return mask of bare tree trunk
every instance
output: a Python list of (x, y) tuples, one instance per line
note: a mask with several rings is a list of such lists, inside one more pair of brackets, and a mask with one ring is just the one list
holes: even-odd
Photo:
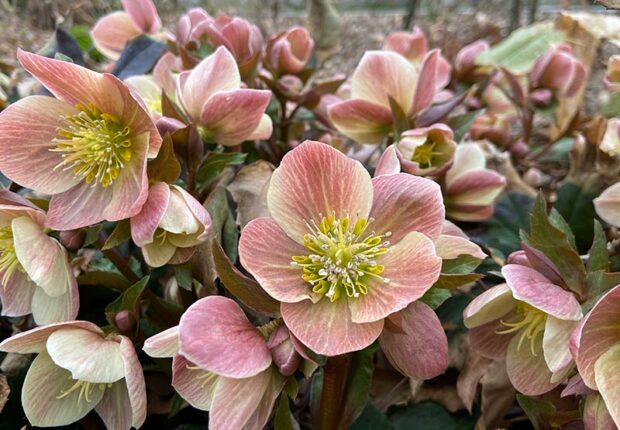
[(521, 0), (512, 0), (511, 10), (510, 15), (510, 22), (509, 29), (511, 33), (518, 28), (520, 24), (521, 4)]
[(411, 29), (411, 26), (415, 19), (416, 12), (419, 4), (419, 0), (410, 0), (409, 5), (409, 7), (406, 15), (403, 19), (403, 21), (402, 25), (403, 29), (407, 30)]
[(528, 23), (531, 24), (535, 22), (538, 9), (538, 0), (530, 0), (530, 5), (528, 13)]

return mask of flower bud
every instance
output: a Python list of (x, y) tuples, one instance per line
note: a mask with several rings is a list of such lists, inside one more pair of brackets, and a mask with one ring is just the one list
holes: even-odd
[(267, 46), (264, 59), (265, 65), (274, 75), (292, 74), (296, 74), (302, 71), (310, 59), (314, 46), (314, 42), (305, 28), (301, 27), (293, 27), (280, 33), (270, 40)]
[(61, 231), (59, 235), (60, 243), (66, 248), (71, 251), (75, 251), (79, 249), (83, 246), (86, 234), (82, 229), (73, 230)]
[(488, 113), (479, 116), (474, 120), (469, 131), (470, 137), (474, 140), (481, 140), (486, 139), (502, 147), (506, 148), (510, 144), (511, 130), (511, 125), (507, 118), (492, 113)]
[(488, 42), (484, 40), (478, 40), (463, 47), (457, 54), (454, 61), (455, 73), (458, 79), (462, 80), (466, 79), (473, 78), (473, 73), (476, 68), (475, 62), (478, 56), (483, 52), (491, 48)]
[(571, 47), (566, 44), (560, 44), (549, 49), (547, 52), (537, 59), (530, 74), (531, 83), (533, 88), (546, 88), (555, 92), (556, 96), (561, 98), (574, 96), (582, 87), (585, 83), (586, 73), (585, 67), (581, 61), (573, 56)]
[(289, 330), (285, 325), (281, 325), (272, 333), (267, 344), (267, 346), (271, 352), (273, 361), (279, 369), (281, 374), (285, 376), (291, 376), (296, 370), (300, 363), (300, 356), (297, 352), (291, 340)]
[(543, 88), (532, 91), (530, 94), (530, 100), (534, 106), (539, 107), (545, 107), (549, 106), (553, 98), (553, 94), (551, 90), (544, 88)]
[(601, 151), (602, 151), (611, 156), (615, 156), (620, 154), (620, 119), (609, 119), (607, 123), (606, 129), (599, 147)]
[(126, 310), (122, 310), (116, 314), (114, 318), (115, 325), (122, 334), (130, 334), (134, 332), (136, 328), (137, 322), (135, 316), (130, 312)]

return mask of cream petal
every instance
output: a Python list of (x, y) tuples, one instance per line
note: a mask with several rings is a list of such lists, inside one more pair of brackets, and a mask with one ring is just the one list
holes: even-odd
[(577, 325), (578, 321), (562, 320), (548, 314), (543, 337), (543, 347), (544, 355), (547, 365), (552, 372), (559, 372), (568, 366), (572, 361), (572, 357), (569, 348), (569, 343), (570, 335)]
[[(620, 226), (620, 183), (617, 183), (604, 190), (598, 198), (594, 199), (594, 203), (597, 214), (606, 222), (617, 227)], [(0, 167), (3, 167), (1, 163)]]
[(620, 344), (616, 344), (601, 356), (596, 362), (594, 368), (595, 378), (597, 387), (603, 398), (608, 410), (616, 425), (620, 425), (620, 375), (618, 363), (620, 362)]
[(586, 396), (583, 412), (583, 422), (586, 430), (617, 430), (618, 428), (614, 422), (609, 412), (601, 395), (597, 394)]
[(180, 188), (172, 187), (170, 191), (168, 203), (167, 207), (159, 224), (162, 229), (175, 234), (192, 234), (197, 232), (200, 228), (200, 224), (192, 212), (187, 205), (184, 197), (181, 193)]
[(129, 430), (132, 426), (132, 415), (131, 406), (126, 384), (123, 380), (119, 380), (106, 389), (100, 402), (95, 406), (95, 410), (102, 420), (108, 429)]
[(20, 272), (15, 272), (8, 281), (6, 286), (0, 285), (0, 300), (2, 304), (1, 315), (10, 317), (26, 315), (32, 313), (32, 303), (33, 295), (37, 287), (26, 275)]
[(443, 234), (441, 234), (435, 241), (435, 248), (437, 255), (444, 259), (455, 259), (462, 255), (466, 255), (474, 257), (481, 260), (485, 259), (487, 257), (480, 247), (468, 239), (463, 237)]
[(32, 312), (35, 322), (39, 325), (44, 325), (58, 322), (74, 320), (77, 316), (79, 309), (79, 295), (76, 278), (72, 278), (70, 288), (64, 293), (55, 297), (51, 297), (46, 294), (43, 289), (39, 288), (35, 289), (32, 299)]
[(470, 329), (476, 327), (495, 321), (499, 319), (515, 308), (517, 301), (513, 298), (511, 289), (505, 284), (500, 284), (485, 291), (476, 297), (466, 308), (463, 313), (464, 321), (465, 326)]
[(342, 133), (359, 143), (366, 144), (381, 144), (386, 136), (392, 131), (392, 127), (393, 119), (391, 111), (385, 107), (375, 103), (360, 99), (355, 99), (334, 103), (328, 107), (328, 111), (329, 117), (337, 129)]
[(508, 375), (511, 382), (516, 389), (523, 394), (530, 396), (540, 395), (550, 391), (562, 381), (551, 383), (552, 373), (546, 365), (542, 348), (542, 336), (538, 336), (537, 340), (534, 344), (534, 353), (537, 355), (533, 355), (530, 349), (530, 345), (525, 342), (519, 349), (520, 331), (512, 339), (508, 347), (506, 358), (506, 366)]
[(49, 336), (56, 331), (65, 328), (79, 328), (103, 335), (103, 331), (99, 327), (92, 323), (87, 321), (71, 321), (69, 322), (53, 323), (42, 327), (38, 327), (25, 332), (19, 333), (14, 335), (0, 343), (0, 351), (23, 354), (38, 353), (46, 350), (46, 343)]
[(119, 336), (120, 340), (120, 351), (124, 369), (125, 382), (132, 414), (131, 425), (136, 428), (140, 428), (146, 419), (147, 411), (147, 402), (146, 389), (142, 366), (139, 361), (132, 341), (127, 336)]
[(217, 384), (221, 378), (214, 374), (200, 369), (194, 366), (181, 355), (176, 355), (173, 360), (172, 372), (173, 374), (172, 385), (179, 394), (184, 399), (193, 407), (202, 410), (207, 411), (211, 409), (213, 399), (213, 395)]
[(173, 257), (177, 249), (176, 247), (168, 241), (164, 241), (163, 243), (150, 243), (142, 246), (142, 254), (147, 264), (152, 267), (160, 267), (168, 263)]
[(118, 59), (128, 41), (140, 35), (141, 31), (133, 22), (130, 16), (125, 11), (116, 11), (103, 17), (96, 22), (90, 33), (95, 48), (108, 58), (114, 60)]
[(178, 354), (179, 342), (178, 338), (179, 330), (179, 326), (174, 326), (155, 335), (148, 338), (144, 343), (143, 349), (145, 353), (154, 358), (167, 358), (172, 357)]
[(170, 189), (169, 185), (163, 182), (158, 182), (152, 186), (149, 190), (148, 196), (140, 212), (130, 219), (131, 235), (135, 244), (142, 247), (154, 241), (154, 235), (165, 213), (169, 203), (170, 195)]

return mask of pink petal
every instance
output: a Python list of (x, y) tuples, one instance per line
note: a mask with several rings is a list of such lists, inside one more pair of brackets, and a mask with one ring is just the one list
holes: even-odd
[(378, 258), (377, 263), (386, 267), (381, 277), (389, 279), (389, 283), (384, 283), (379, 280), (371, 280), (369, 284), (368, 293), (357, 298), (349, 299), (349, 306), (352, 322), (357, 323), (367, 323), (381, 320), (389, 315), (402, 309), (422, 296), (438, 279), (441, 267), (441, 258), (436, 256), (432, 241), (421, 233), (411, 232), (390, 248), (388, 253)]
[(176, 83), (173, 74), (177, 67), (177, 58), (171, 52), (166, 52), (156, 63), (153, 69), (153, 79), (156, 84), (163, 89), (168, 97), (174, 99), (176, 96)]
[(449, 184), (456, 178), (465, 173), (471, 171), (484, 169), (486, 165), (486, 159), (484, 153), (478, 144), (472, 143), (459, 144), (456, 151), (453, 164), (446, 174), (446, 183)]
[(251, 134), (251, 135), (246, 138), (248, 140), (267, 140), (272, 135), (273, 131), (273, 124), (271, 118), (267, 114), (263, 114), (258, 125)]
[(415, 97), (412, 97), (413, 103), (412, 113), (418, 113), (425, 109), (432, 103), (435, 93), (437, 85), (436, 82), (440, 57), (440, 51), (435, 49), (427, 53), (420, 70), (415, 91)]
[(403, 173), (376, 177), (371, 180), (374, 191), (374, 195), (370, 217), (376, 219), (371, 227), (378, 234), (392, 233), (389, 239), (391, 243), (398, 243), (408, 232), (416, 231), (424, 234), (433, 240), (439, 237), (444, 219), (445, 213), (440, 188), (438, 184), (430, 180)]
[(516, 305), (516, 300), (513, 298), (511, 289), (505, 284), (500, 284), (485, 291), (470, 302), (463, 313), (465, 327), (472, 328), (495, 321), (501, 318), (513, 309)]
[(219, 47), (214, 53), (203, 60), (190, 72), (183, 72), (177, 80), (177, 97), (187, 112), (192, 118), (196, 119), (200, 118), (203, 106), (215, 92), (238, 90), (240, 85), (240, 77), (237, 65), (231, 53), (223, 47)]
[(406, 59), (396, 53), (385, 51), (366, 51), (355, 71), (351, 79), (351, 98), (364, 100), (390, 109), (389, 96), (393, 98), (406, 115), (411, 114), (414, 101), (414, 93), (418, 78), (417, 71)]
[[(45, 194), (51, 194), (65, 191), (79, 182), (71, 172), (57, 167), (63, 161), (59, 153), (50, 151), (53, 146), (52, 141), (58, 134), (58, 128), (62, 123), (61, 117), (76, 114), (76, 109), (64, 102), (50, 97), (38, 96), (31, 96), (23, 99), (11, 105), (0, 113), (0, 169), (7, 177), (23, 186)], [(17, 138), (20, 145), (15, 144)]]
[(161, 28), (162, 23), (157, 12), (157, 10), (152, 0), (122, 0), (123, 7), (131, 18), (134, 24), (144, 32), (150, 34), (157, 33)]
[(596, 362), (594, 368), (595, 378), (596, 384), (611, 416), (616, 425), (620, 425), (620, 375), (618, 362), (620, 362), (620, 344), (616, 344), (601, 356)]
[(585, 430), (617, 430), (618, 428), (614, 422), (601, 395), (597, 394), (586, 396), (583, 412), (583, 421)]
[(271, 97), (271, 92), (264, 90), (239, 89), (228, 91), (221, 91), (212, 95), (203, 106), (200, 116), (201, 124), (205, 129), (211, 140), (226, 146), (236, 145), (250, 138), (261, 122), (263, 115)]
[(543, 335), (543, 347), (544, 355), (547, 365), (552, 372), (559, 372), (571, 363), (573, 359), (569, 349), (569, 342), (570, 336), (578, 323), (577, 321), (569, 321), (558, 319), (548, 314)]
[(399, 159), (397, 155), (396, 150), (394, 145), (390, 145), (382, 154), (375, 168), (374, 177), (380, 176), (382, 175), (399, 173), (401, 171), (401, 167)]
[(358, 324), (351, 321), (351, 314), (346, 299), (342, 298), (331, 303), (328, 298), (324, 298), (316, 303), (306, 300), (296, 303), (281, 303), (281, 312), (285, 323), (291, 332), (305, 345), (317, 353), (329, 356), (338, 355), (363, 349), (377, 339), (383, 328), (383, 320), (369, 323)]
[(539, 335), (537, 340), (534, 344), (534, 351), (536, 355), (533, 355), (530, 349), (530, 345), (526, 342), (518, 348), (520, 335), (513, 336), (508, 348), (506, 358), (506, 366), (508, 375), (511, 382), (516, 389), (523, 394), (530, 396), (540, 395), (552, 390), (556, 386), (562, 381), (551, 383), (552, 373), (547, 366), (544, 357), (542, 347), (542, 339)]
[(454, 259), (462, 255), (468, 255), (482, 260), (486, 258), (486, 255), (479, 246), (467, 239), (462, 237), (442, 234), (435, 240), (435, 248), (437, 255), (444, 259)]
[(178, 354), (179, 334), (179, 326), (174, 326), (155, 335), (148, 338), (144, 343), (143, 349), (145, 353), (154, 358), (165, 358), (172, 357)]
[(359, 143), (368, 144), (381, 144), (386, 136), (392, 131), (392, 124), (393, 120), (391, 111), (385, 107), (375, 103), (360, 99), (355, 99), (334, 103), (328, 107), (329, 117), (339, 131)]
[[(620, 183), (617, 183), (604, 190), (598, 198), (593, 200), (597, 214), (606, 222), (617, 227), (620, 226)], [(1, 163), (0, 167), (4, 167)]]
[(50, 324), (45, 326), (32, 329), (28, 331), (16, 334), (0, 343), (0, 351), (23, 354), (38, 353), (45, 351), (46, 341), (51, 334), (60, 329), (67, 328), (79, 328), (103, 335), (103, 331), (96, 325), (87, 321), (72, 321)]
[(500, 331), (506, 328), (500, 321), (495, 320), (488, 323), (474, 327), (469, 330), (470, 347), (482, 356), (493, 359), (504, 359), (509, 345), (514, 336), (512, 336), (505, 334), (497, 334), (497, 331)]
[(401, 326), (404, 333), (393, 332), (387, 326), (379, 338), (382, 348), (392, 365), (405, 375), (413, 378), (430, 379), (444, 372), (448, 364), (448, 341), (440, 321), (431, 308), (420, 302), (415, 302), (400, 312), (402, 322)]
[(237, 303), (230, 299), (219, 296), (211, 296), (202, 299), (190, 306), (181, 318), (179, 327), (180, 339), (180, 353), (189, 360), (205, 370), (224, 376), (243, 378), (253, 376), (266, 369), (272, 362), (271, 355), (262, 334), (249, 321)]
[(168, 184), (160, 182), (155, 184), (149, 189), (147, 198), (140, 212), (130, 219), (131, 232), (132, 240), (140, 247), (153, 242), (154, 234), (166, 211), (170, 197), (170, 188)]
[(172, 385), (179, 394), (193, 407), (205, 411), (210, 410), (216, 385), (223, 378), (195, 367), (181, 355), (176, 355), (173, 360), (172, 370), (173, 376), (172, 381)]
[(514, 298), (525, 302), (557, 318), (565, 320), (579, 320), (583, 316), (579, 302), (572, 293), (552, 283), (540, 273), (528, 267), (514, 264), (508, 264), (502, 267), (502, 273), (506, 280), (507, 285), (512, 289)]
[(241, 263), (257, 280), (263, 289), (270, 295), (279, 301), (286, 302), (297, 302), (314, 296), (311, 285), (302, 279), (302, 272), (300, 268), (291, 266), (292, 256), (301, 255), (307, 255), (309, 251), (303, 246), (289, 238), (272, 218), (256, 218), (248, 223), (242, 232), (239, 243), (239, 254)]
[(472, 205), (492, 205), (497, 197), (503, 190), (507, 180), (497, 172), (487, 169), (465, 172), (452, 180), (446, 187), (446, 194), (451, 204), (457, 205), (461, 204)]
[(103, 17), (96, 22), (90, 33), (94, 46), (105, 56), (113, 60), (118, 59), (128, 41), (140, 35), (141, 31), (134, 23), (131, 18), (126, 12), (120, 11), (116, 11)]
[(21, 316), (29, 314), (32, 312), (31, 308), (33, 295), (37, 287), (34, 283), (29, 280), (26, 274), (16, 271), (8, 281), (6, 286), (0, 285), (0, 299), (2, 304), (1, 315), (6, 316)]
[(133, 427), (140, 428), (146, 419), (147, 411), (147, 402), (145, 382), (142, 368), (132, 342), (130, 339), (124, 336), (120, 336), (120, 350), (124, 367), (124, 371), (125, 381), (132, 412), (132, 416), (131, 423)]
[(577, 396), (584, 395), (595, 394), (596, 392), (587, 387), (583, 381), (580, 375), (578, 373), (571, 377), (568, 381), (565, 388), (562, 391), (560, 397), (564, 397), (573, 395)]
[(102, 420), (108, 429), (130, 429), (132, 426), (132, 414), (131, 405), (125, 382), (121, 379), (105, 389), (103, 397), (99, 403), (95, 406), (95, 410)]
[(334, 215), (337, 219), (349, 216), (352, 224), (358, 219), (367, 217), (370, 211), (373, 191), (369, 175), (361, 163), (351, 159), (328, 145), (313, 141), (307, 141), (285, 155), (280, 165), (273, 173), (268, 193), (268, 207), (273, 218), (289, 237), (302, 245), (304, 235), (311, 232), (307, 224), (319, 224), (324, 216)]

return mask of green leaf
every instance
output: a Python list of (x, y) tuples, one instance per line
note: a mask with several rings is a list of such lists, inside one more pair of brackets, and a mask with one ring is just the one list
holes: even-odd
[(588, 274), (586, 279), (588, 287), (587, 292), (587, 300), (582, 306), (584, 313), (588, 312), (598, 301), (600, 297), (614, 287), (620, 284), (620, 272), (613, 272), (609, 273), (599, 270)]
[(447, 124), (454, 132), (454, 141), (458, 143), (465, 135), (469, 130), (476, 117), (481, 114), (482, 110), (477, 110), (452, 117), (448, 119)]
[(193, 284), (193, 278), (191, 269), (191, 265), (188, 263), (183, 264), (174, 265), (175, 278), (179, 286), (191, 292)]
[(538, 158), (537, 155), (539, 152), (543, 150), (544, 146), (540, 146), (535, 149), (531, 150), (531, 156), (536, 158), (540, 161), (544, 162), (567, 163), (569, 158), (569, 154), (575, 142), (575, 138), (567, 136), (561, 138), (556, 142), (552, 146), (550, 150), (549, 150)]
[(550, 428), (548, 424), (550, 419), (556, 415), (556, 408), (551, 402), (544, 400), (517, 394), (516, 396), (519, 404), (530, 420), (535, 429), (538, 430), (546, 429)]
[(593, 220), (597, 217), (593, 203), (593, 199), (598, 195), (582, 188), (578, 185), (572, 182), (567, 182), (557, 190), (557, 199), (554, 206), (567, 222), (575, 236), (575, 240), (577, 248), (580, 253), (586, 253), (592, 243), (594, 232)]
[(349, 429), (351, 430), (391, 430), (392, 426), (388, 419), (388, 417), (369, 403), (367, 404), (362, 413)]
[(481, 261), (480, 259), (470, 255), (464, 254), (454, 259), (444, 260), (443, 259), (442, 263), (441, 274), (467, 274), (473, 271), (480, 265)]
[(476, 64), (502, 67), (515, 74), (521, 74), (529, 72), (537, 58), (543, 54), (554, 44), (561, 43), (564, 39), (563, 33), (553, 30), (553, 22), (544, 22), (525, 27), (515, 31), (502, 41), (494, 46), (489, 50), (482, 53), (476, 58)]
[(426, 292), (419, 300), (426, 304), (434, 310), (438, 308), (442, 304), (449, 298), (451, 297), (451, 292), (447, 289), (433, 287)]
[(199, 184), (204, 185), (219, 175), (226, 166), (237, 165), (243, 164), (246, 158), (247, 154), (243, 153), (235, 152), (224, 153), (220, 152), (209, 152), (206, 157), (196, 176), (196, 179)]
[(131, 238), (131, 234), (129, 218), (118, 222), (110, 235), (104, 244), (101, 249), (106, 250), (114, 248), (122, 244)]
[(275, 430), (295, 430), (294, 419), (291, 413), (290, 408), (288, 395), (282, 393), (279, 397), (275, 412), (273, 424)]
[(140, 298), (149, 280), (149, 276), (146, 276), (126, 290), (114, 301), (108, 305), (105, 309), (106, 318), (110, 324), (114, 325), (114, 316), (119, 312), (123, 310), (134, 312), (138, 306)]
[(91, 245), (97, 241), (98, 237), (99, 234), (102, 228), (102, 224), (100, 223), (86, 228), (85, 229), (85, 233), (84, 245), (82, 246), (87, 246)]
[(406, 408), (397, 410), (388, 416), (394, 430), (428, 430), (432, 429), (451, 430), (470, 430), (474, 428), (478, 417), (471, 415), (465, 412), (451, 414), (439, 404), (431, 402), (422, 402)]
[(78, 285), (96, 285), (123, 291), (129, 288), (130, 284), (124, 276), (116, 272), (111, 272), (100, 270), (87, 272), (77, 277)]
[(594, 239), (588, 255), (587, 269), (588, 273), (599, 271), (599, 270), (606, 271), (610, 271), (609, 256), (607, 246), (607, 241), (605, 233), (600, 223), (596, 219), (594, 222)]
[(347, 383), (345, 400), (340, 422), (341, 428), (348, 428), (357, 418), (362, 412), (367, 402), (373, 373), (374, 373), (374, 356), (379, 347), (378, 341), (366, 348), (353, 354), (350, 365)]
[(484, 277), (484, 275), (478, 273), (458, 274), (449, 274), (441, 273), (439, 278), (433, 286), (434, 288), (451, 290), (476, 281)]

